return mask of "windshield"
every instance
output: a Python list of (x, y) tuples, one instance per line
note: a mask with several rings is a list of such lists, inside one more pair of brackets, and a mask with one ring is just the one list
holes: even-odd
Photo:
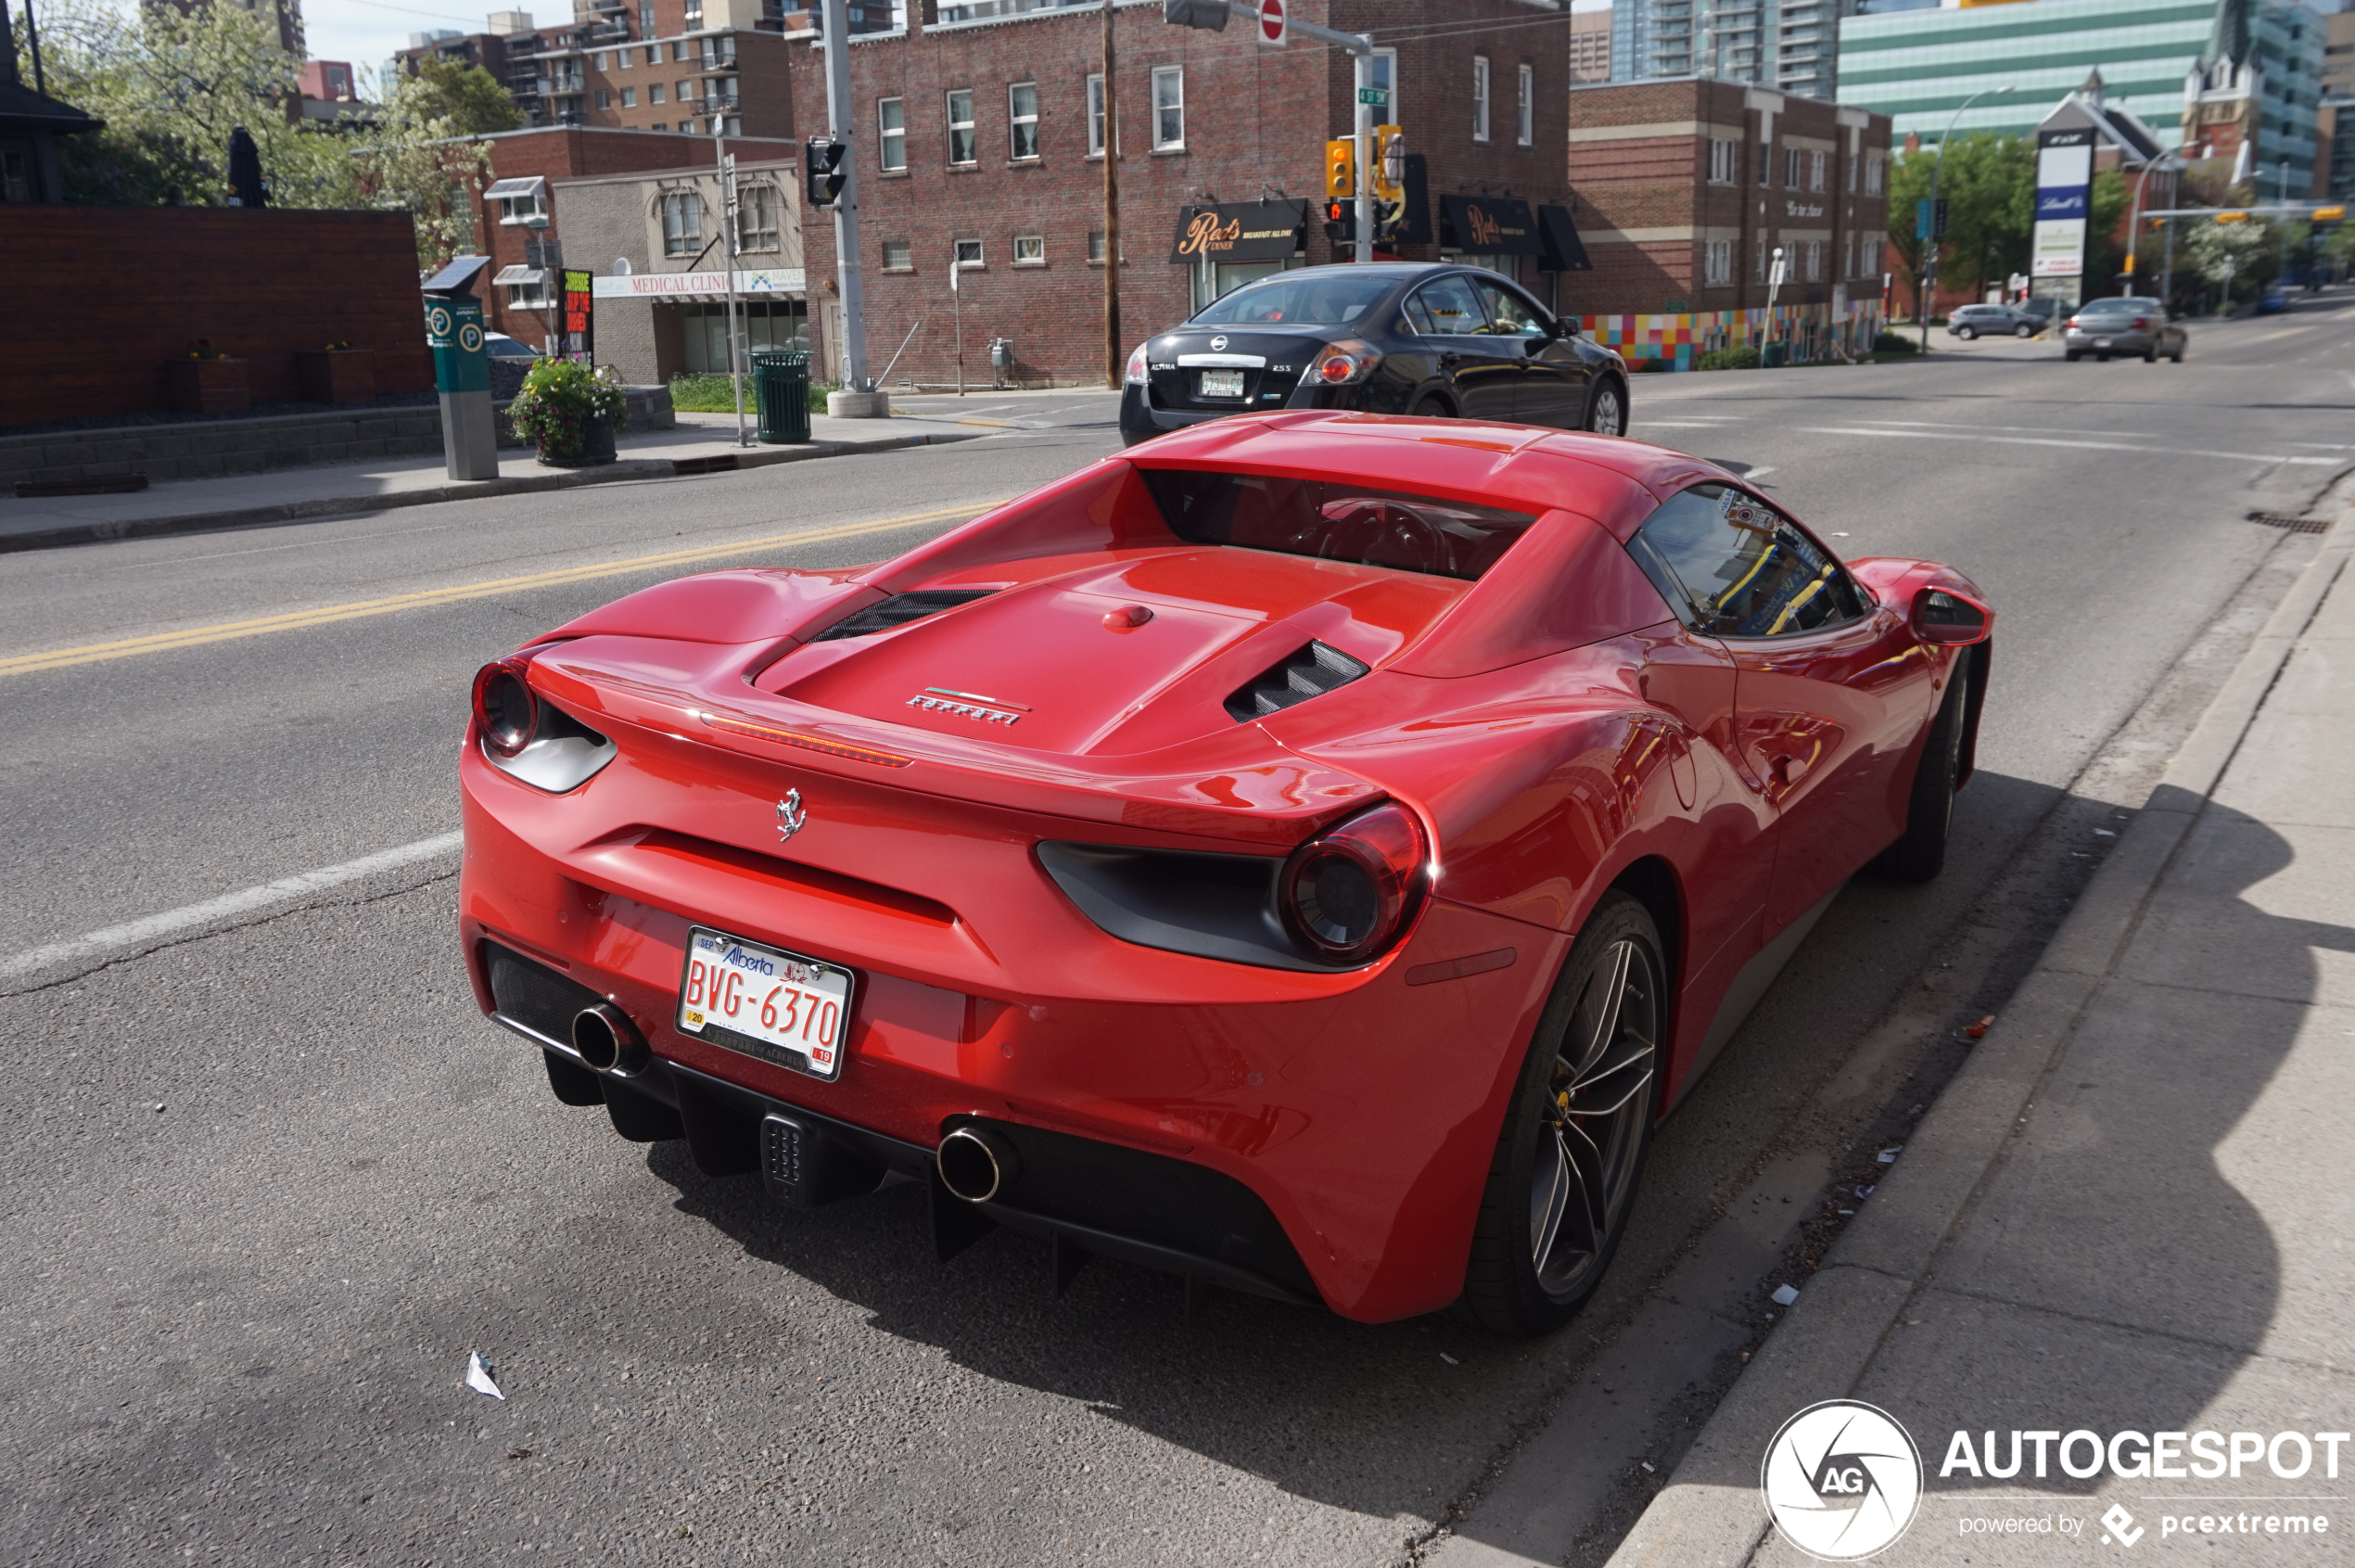
[(1269, 324), (1334, 325), (1357, 322), (1395, 287), (1395, 279), (1325, 275), (1295, 278), (1276, 277), (1241, 288), (1214, 302), (1193, 318), (1196, 323), (1228, 325)]
[(1470, 504), (1378, 490), (1343, 479), (1306, 479), (1205, 471), (1146, 469), (1143, 476), (1168, 527), (1187, 542), (1255, 549), (1461, 579), (1477, 579), (1498, 560), (1534, 521), (1534, 516)]

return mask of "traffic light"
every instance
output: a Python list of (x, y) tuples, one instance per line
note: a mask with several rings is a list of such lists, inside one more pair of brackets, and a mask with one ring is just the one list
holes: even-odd
[(1226, 0), (1164, 0), (1165, 24), (1224, 32), (1229, 15)]
[(1372, 182), (1372, 193), (1381, 201), (1394, 203), (1403, 199), (1405, 149), (1402, 130), (1398, 125), (1377, 125), (1373, 130), (1375, 154)]
[(808, 199), (813, 206), (823, 208), (835, 204), (847, 181), (848, 171), (847, 165), (847, 145), (825, 136), (812, 136), (806, 146), (806, 170)]
[(1356, 150), (1355, 138), (1329, 139), (1326, 161), (1327, 196), (1330, 198), (1341, 199), (1353, 198), (1356, 193)]
[(1324, 232), (1330, 243), (1336, 247), (1354, 244), (1356, 238), (1354, 197), (1354, 193), (1347, 197), (1327, 201)]

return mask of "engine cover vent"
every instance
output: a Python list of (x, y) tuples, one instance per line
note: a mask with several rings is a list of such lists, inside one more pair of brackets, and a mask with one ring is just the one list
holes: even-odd
[(1232, 694), (1223, 706), (1238, 722), (1247, 722), (1282, 710), (1316, 695), (1334, 690), (1369, 673), (1369, 666), (1320, 642), (1311, 642)]
[(896, 629), (923, 618), (990, 595), (994, 589), (944, 591), (917, 591), (897, 594), (861, 608), (810, 638), (811, 642), (834, 640), (872, 634)]

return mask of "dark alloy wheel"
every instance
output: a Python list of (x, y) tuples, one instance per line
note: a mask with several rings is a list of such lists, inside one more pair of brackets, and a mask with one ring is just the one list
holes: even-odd
[(1924, 744), (1910, 793), (1905, 833), (1872, 863), (1871, 870), (1894, 880), (1925, 883), (1941, 874), (1947, 848), (1962, 750), (1967, 726), (1971, 661), (1967, 656), (1956, 658), (1944, 699)]
[(1626, 433), (1626, 402), (1619, 383), (1610, 376), (1599, 377), (1590, 398), (1585, 427), (1588, 432), (1619, 438)]
[(1494, 1331), (1527, 1337), (1550, 1333), (1569, 1321), (1597, 1289), (1625, 1228), (1648, 1142), (1657, 1099), (1657, 1064), (1668, 1021), (1668, 1002), (1659, 935), (1646, 908), (1626, 894), (1607, 892), (1574, 944), (1543, 1017), (1505, 1118), (1474, 1232), (1462, 1307), (1472, 1319)]

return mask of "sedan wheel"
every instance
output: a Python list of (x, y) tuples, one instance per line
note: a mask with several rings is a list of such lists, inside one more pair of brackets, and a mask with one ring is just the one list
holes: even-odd
[(2016, 329), (2016, 336), (2023, 339), (2030, 338), (2034, 336), (2036, 329), (2032, 324), (2027, 323), (2021, 323)]
[(1524, 1335), (1549, 1333), (1567, 1322), (1596, 1290), (1625, 1227), (1648, 1141), (1657, 1095), (1657, 1060), (1668, 1016), (1658, 935), (1643, 905), (1615, 891), (1598, 904), (1564, 967), (1505, 1120), (1475, 1232), (1463, 1306), (1474, 1319), (1498, 1332)]
[(1626, 420), (1624, 400), (1617, 383), (1606, 377), (1598, 383), (1589, 404), (1585, 427), (1591, 433), (1617, 437), (1624, 435)]
[(1954, 335), (1959, 338), (1966, 341), (1974, 339), (1977, 335), (1976, 329), (1968, 325), (1956, 326)]

